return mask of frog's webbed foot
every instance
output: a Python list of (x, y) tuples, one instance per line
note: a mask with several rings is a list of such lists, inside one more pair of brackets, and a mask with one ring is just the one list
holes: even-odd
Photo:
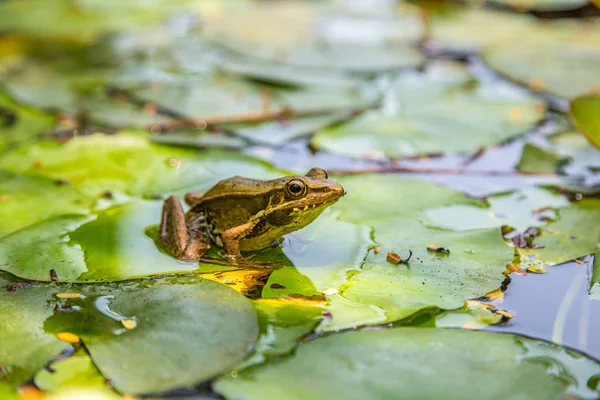
[(205, 231), (202, 218), (196, 218), (192, 221), (187, 221), (180, 202), (175, 196), (171, 196), (164, 201), (160, 227), (159, 232), (159, 242), (163, 249), (176, 258), (183, 261), (194, 261), (199, 259), (207, 251), (210, 246), (206, 231)]

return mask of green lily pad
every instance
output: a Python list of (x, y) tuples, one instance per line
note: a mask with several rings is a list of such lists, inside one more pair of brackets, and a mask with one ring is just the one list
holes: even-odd
[(570, 113), (571, 117), (580, 131), (588, 138), (593, 145), (600, 149), (600, 96), (596, 95), (590, 95), (577, 98), (572, 101)]
[[(0, 378), (6, 379), (12, 384), (19, 384), (32, 377), (41, 368), (69, 347), (67, 343), (61, 341), (44, 330), (44, 321), (53, 315), (53, 305), (48, 301), (60, 290), (54, 286), (36, 285), (22, 288), (15, 291), (8, 291), (6, 286), (14, 282), (0, 278), (0, 339), (0, 363), (7, 372), (0, 372)], [(0, 393), (3, 385), (0, 379)]]
[(542, 218), (534, 212), (545, 207), (555, 209), (569, 206), (569, 202), (565, 197), (537, 188), (531, 188), (506, 195), (494, 196), (488, 199), (489, 207), (484, 209), (461, 205), (454, 205), (426, 210), (423, 214), (423, 220), (426, 225), (434, 228), (455, 230), (460, 231), (464, 230), (481, 229), (494, 227), (509, 226), (524, 232), (529, 227), (542, 226), (546, 224), (545, 219), (550, 216), (546, 214)]
[[(600, 200), (592, 198), (586, 198), (572, 203), (570, 207), (559, 210), (559, 219), (542, 229), (541, 237), (536, 238), (535, 243), (545, 247), (538, 249), (518, 249), (523, 256), (535, 256), (536, 261), (548, 264), (557, 264), (590, 254), (597, 254), (600, 242), (600, 228), (596, 222), (600, 217)], [(596, 256), (594, 264), (594, 275), (592, 279), (592, 287), (600, 282), (600, 258)]]
[(6, 400), (20, 400), (21, 398), (18, 393), (16, 388), (8, 383), (4, 381), (0, 380), (0, 397)]
[[(541, 31), (530, 39), (510, 41), (495, 44), (486, 48), (482, 55), (484, 62), (497, 72), (535, 91), (548, 93), (563, 99), (571, 99), (577, 96), (596, 91), (600, 85), (600, 78), (597, 73), (600, 68), (600, 54), (597, 50), (600, 45), (600, 35), (593, 33), (592, 27), (588, 27), (592, 33), (588, 35), (586, 26), (562, 26), (558, 25)], [(571, 77), (567, 82), (564, 78), (565, 74)], [(560, 28), (568, 28), (566, 33)], [(574, 33), (568, 34), (571, 29)], [(553, 32), (553, 28), (559, 33)]]
[(431, 398), (464, 399), (466, 386), (481, 399), (501, 399), (517, 397), (521, 399), (560, 399), (571, 394), (583, 398), (595, 398), (598, 394), (597, 379), (600, 373), (600, 366), (594, 361), (571, 353), (560, 347), (510, 335), (454, 330), (418, 328), (393, 329), (345, 333), (317, 339), (298, 348), (295, 354), (278, 362), (238, 373), (236, 377), (224, 377), (216, 383), (215, 389), (229, 398), (243, 397), (247, 399), (274, 399), (284, 397), (291, 399), (317, 399), (330, 397), (340, 399), (400, 399)]
[(314, 147), (345, 155), (356, 157), (382, 155), (393, 158), (448, 152), (473, 152), (480, 148), (499, 143), (527, 132), (543, 115), (544, 105), (519, 91), (512, 91), (498, 83), (477, 82), (464, 68), (455, 64), (437, 64), (424, 73), (406, 73), (399, 78), (387, 94), (387, 102), (378, 111), (370, 111), (348, 123), (322, 130), (313, 137), (311, 143)]
[(44, 220), (64, 214), (88, 214), (92, 199), (82, 195), (70, 186), (45, 177), (39, 177), (31, 175), (22, 175), (0, 171), (0, 219), (2, 223), (0, 227), (0, 237), (19, 230)]
[[(303, 241), (295, 241), (292, 234), (282, 249), (296, 268), (285, 267), (273, 272), (263, 291), (263, 297), (275, 297), (292, 295), (315, 296), (326, 296), (328, 301), (327, 310), (332, 316), (323, 320), (317, 330), (326, 331), (401, 320), (425, 309), (457, 309), (462, 307), (468, 299), (479, 297), (499, 287), (504, 278), (502, 274), (506, 265), (513, 260), (513, 250), (504, 244), (499, 228), (477, 229), (470, 231), (449, 231), (427, 226), (422, 222), (425, 211), (447, 205), (462, 205), (476, 210), (485, 208), (485, 203), (468, 197), (458, 192), (427, 183), (391, 175), (376, 175), (369, 174), (337, 178), (348, 192), (332, 209), (304, 230)], [(409, 264), (394, 265), (386, 261), (386, 252), (397, 252), (406, 260), (411, 250), (413, 254)], [(435, 253), (427, 250), (429, 244), (450, 248), (450, 254)], [(377, 255), (371, 250), (376, 243), (380, 251)], [(270, 284), (283, 285), (280, 289), (271, 289)]]
[(245, 368), (251, 365), (262, 363), (275, 357), (289, 353), (295, 349), (301, 337), (313, 331), (321, 318), (323, 309), (316, 303), (300, 298), (286, 298), (282, 299), (260, 299), (252, 302), (257, 312), (261, 333), (254, 349), (254, 353), (236, 367), (237, 370)]
[[(542, 139), (537, 138), (524, 146), (518, 166), (519, 170), (526, 173), (549, 172), (559, 172), (566, 175), (576, 177), (583, 181), (584, 188), (592, 186), (598, 179), (597, 173), (600, 169), (600, 150), (591, 145), (585, 137), (578, 132), (568, 130)], [(566, 184), (564, 186), (569, 187), (574, 186)]]
[[(130, 394), (155, 393), (177, 388), (189, 387), (223, 373), (242, 360), (251, 349), (258, 335), (258, 326), (255, 313), (249, 302), (242, 296), (224, 285), (199, 278), (192, 277), (165, 280), (132, 282), (116, 285), (108, 285), (53, 287), (54, 293), (60, 288), (64, 292), (81, 293), (82, 297), (62, 300), (47, 296), (29, 309), (15, 304), (15, 308), (34, 312), (41, 307), (50, 307), (58, 302), (63, 306), (72, 306), (71, 310), (59, 311), (43, 323), (46, 331), (54, 333), (68, 332), (76, 335), (82, 339), (96, 366), (105, 378), (110, 379), (113, 387), (120, 392)], [(21, 291), (29, 296), (37, 288), (26, 288)], [(13, 346), (10, 351), (18, 355), (21, 350)]]
[(85, 352), (81, 352), (67, 358), (52, 363), (51, 367), (53, 372), (43, 369), (37, 372), (34, 379), (35, 385), (42, 390), (46, 392), (58, 392), (67, 388), (75, 388), (79, 387), (104, 389), (108, 392), (111, 392), (106, 383), (106, 380), (100, 373), (94, 365), (90, 357)]
[(10, 147), (31, 141), (35, 141), (40, 133), (52, 130), (56, 119), (52, 116), (18, 105), (9, 99), (4, 94), (0, 93), (0, 152)]
[[(230, 50), (253, 59), (258, 59), (303, 68), (325, 69), (363, 73), (373, 73), (405, 67), (413, 67), (422, 63), (424, 58), (413, 45), (421, 33), (422, 29), (416, 10), (405, 5), (403, 8), (383, 8), (377, 13), (343, 9), (320, 4), (300, 3), (288, 3), (263, 5), (255, 2), (251, 7), (241, 7), (220, 16), (205, 20), (205, 28), (209, 39)], [(368, 34), (357, 35), (351, 33), (347, 26), (354, 27), (353, 32), (360, 31)]]
[(42, 4), (35, 1), (4, 1), (0, 7), (0, 29), (7, 31), (16, 31), (43, 38), (51, 37), (70, 40), (85, 43), (98, 38), (103, 33), (120, 30), (131, 29), (131, 25), (139, 25), (146, 24), (160, 20), (168, 13), (174, 11), (191, 2), (186, 0), (170, 1), (156, 1), (152, 0), (129, 4), (123, 4), (112, 2), (86, 1), (75, 5), (68, 1), (61, 0)]
[(190, 188), (202, 191), (208, 188), (219, 180), (242, 172), (246, 175), (258, 178), (275, 175), (266, 164), (247, 157), (231, 153), (201, 152), (152, 144), (142, 135), (129, 132), (110, 136), (98, 134), (74, 139), (63, 145), (35, 145), (25, 149), (18, 149), (4, 155), (0, 161), (0, 167), (8, 171), (37, 175), (66, 180), (82, 193), (95, 197), (107, 191), (124, 193), (135, 196), (153, 196)]

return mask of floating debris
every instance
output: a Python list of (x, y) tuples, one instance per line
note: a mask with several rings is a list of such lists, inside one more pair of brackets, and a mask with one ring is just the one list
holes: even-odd
[(501, 315), (503, 318), (504, 319), (510, 319), (514, 318), (514, 315), (505, 310), (495, 310), (494, 312), (497, 314)]
[(137, 324), (135, 320), (133, 319), (125, 319), (121, 320), (121, 322), (124, 327), (129, 330), (135, 329), (137, 326)]
[(524, 269), (513, 263), (509, 263), (507, 266), (507, 273), (509, 273), (513, 272), (520, 275), (525, 275), (526, 273), (526, 271)]
[(381, 250), (379, 246), (374, 246), (373, 249), (374, 253), (376, 254), (380, 253)]
[(386, 261), (393, 264), (398, 264), (400, 263), (402, 259), (400, 255), (394, 252), (388, 252), (387, 255)]
[(54, 184), (58, 186), (63, 186), (68, 185), (71, 183), (67, 180), (63, 179), (58, 179), (54, 181)]
[(286, 287), (286, 286), (276, 283), (274, 283), (270, 285), (270, 288), (275, 289), (285, 289)]
[(339, 293), (338, 289), (334, 288), (330, 288), (323, 290), (323, 292), (322, 292), (325, 296), (329, 296), (334, 295)]
[(440, 247), (434, 244), (431, 244), (427, 246), (427, 250), (429, 251), (433, 251), (439, 253), (450, 254), (450, 250), (443, 247)]
[(528, 267), (527, 270), (527, 272), (539, 274), (544, 274), (548, 271), (547, 270), (541, 267)]
[(22, 281), (21, 282), (17, 282), (11, 283), (7, 285), (7, 291), (11, 292), (15, 292), (20, 289), (24, 287), (31, 286), (32, 284), (28, 282)]
[(58, 293), (57, 292), (56, 297), (66, 299), (75, 298), (79, 298), (82, 296), (81, 293)]
[(404, 264), (408, 264), (408, 263), (412, 256), (412, 252), (413, 251), (409, 250), (409, 255), (407, 259), (405, 260), (398, 254), (394, 252), (388, 252), (386, 260), (391, 263), (396, 265), (400, 263)]
[(68, 332), (61, 332), (56, 335), (56, 337), (60, 340), (69, 343), (78, 343), (80, 342), (80, 338), (76, 335), (72, 333)]
[(57, 312), (64, 312), (73, 310), (71, 305), (58, 305), (58, 304), (54, 307), (54, 311)]
[(54, 269), (51, 269), (49, 272), (50, 277), (53, 282), (55, 282), (59, 281), (58, 275)]

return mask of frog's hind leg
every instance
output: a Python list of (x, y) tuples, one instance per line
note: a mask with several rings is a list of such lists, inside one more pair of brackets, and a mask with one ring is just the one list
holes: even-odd
[(174, 257), (183, 261), (196, 261), (210, 249), (210, 240), (207, 235), (205, 218), (203, 214), (195, 214), (186, 221), (186, 215), (183, 211), (181, 204), (175, 196), (171, 196), (164, 201), (161, 223), (159, 230), (159, 242), (163, 248), (165, 250)]

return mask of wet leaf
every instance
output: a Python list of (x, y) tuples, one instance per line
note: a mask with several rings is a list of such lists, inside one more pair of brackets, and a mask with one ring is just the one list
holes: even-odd
[(6, 382), (2, 380), (0, 380), (0, 395), (3, 399), (8, 400), (21, 400), (21, 398), (18, 393), (15, 387)]
[(46, 369), (40, 370), (35, 376), (34, 381), (37, 387), (46, 392), (57, 392), (69, 388), (75, 388), (79, 387), (105, 389), (108, 393), (112, 392), (106, 384), (106, 380), (99, 372), (94, 365), (90, 357), (85, 352), (81, 352), (69, 357), (52, 363), (50, 367), (52, 372)]
[(314, 136), (311, 143), (317, 148), (348, 156), (385, 157), (396, 158), (425, 154), (433, 154), (447, 152), (471, 152), (483, 147), (495, 144), (527, 132), (543, 115), (544, 106), (529, 96), (496, 83), (478, 82), (462, 67), (454, 64), (437, 64), (423, 73), (407, 73), (401, 76), (387, 93), (384, 103), (379, 110), (368, 112), (347, 123), (322, 130)]
[(0, 93), (0, 151), (4, 151), (10, 147), (37, 140), (39, 134), (50, 130), (54, 127), (55, 118), (50, 115), (18, 105), (12, 101), (4, 94)]
[(84, 43), (97, 38), (100, 34), (117, 30), (130, 29), (132, 25), (138, 25), (145, 24), (159, 20), (167, 13), (191, 2), (184, 0), (172, 1), (144, 1), (133, 4), (124, 4), (112, 2), (104, 2), (93, 0), (75, 4), (69, 1), (61, 0), (45, 3), (40, 3), (34, 0), (28, 1), (4, 1), (0, 7), (0, 28), (3, 30), (24, 32), (30, 35), (45, 38), (52, 37), (72, 40)]
[[(47, 301), (58, 291), (57, 287), (37, 285), (25, 287), (11, 292), (5, 288), (12, 282), (0, 277), (0, 338), (0, 363), (7, 372), (0, 374), (12, 384), (20, 384), (33, 376), (42, 367), (69, 347), (67, 343), (60, 341), (53, 335), (44, 331), (44, 321), (53, 314), (53, 304)], [(0, 381), (0, 394), (1, 390), (2, 381)]]
[(435, 398), (464, 399), (466, 385), (478, 394), (478, 398), (499, 399), (517, 396), (524, 399), (560, 399), (571, 394), (585, 398), (597, 397), (598, 389), (585, 386), (589, 379), (592, 383), (600, 372), (600, 366), (594, 361), (572, 354), (557, 346), (509, 335), (455, 330), (419, 328), (399, 328), (393, 329), (345, 333), (317, 339), (298, 348), (295, 354), (276, 363), (238, 373), (237, 377), (226, 377), (217, 382), (215, 389), (229, 398), (241, 396), (247, 399), (276, 399), (283, 395), (291, 399), (314, 399), (328, 397), (343, 399)]
[(590, 95), (577, 98), (572, 101), (570, 113), (571, 117), (580, 131), (585, 135), (593, 145), (600, 149), (600, 95)]
[[(555, 216), (551, 210), (569, 206), (569, 202), (565, 197), (542, 189), (531, 188), (509, 194), (495, 196), (488, 198), (489, 208), (476, 208), (471, 206), (455, 205), (428, 209), (423, 214), (423, 221), (425, 225), (436, 228), (460, 231), (464, 230), (481, 229), (494, 227), (509, 226), (524, 232), (529, 227), (544, 226), (548, 217)], [(540, 209), (546, 209), (540, 216)]]
[[(263, 5), (255, 3), (250, 7), (242, 7), (217, 17), (207, 20), (205, 28), (210, 39), (228, 49), (251, 59), (259, 59), (303, 69), (323, 69), (369, 73), (416, 66), (423, 62), (423, 57), (411, 44), (419, 38), (421, 30), (416, 11), (406, 6), (402, 8), (382, 7), (378, 12), (336, 8), (327, 5), (304, 3), (288, 3)], [(365, 33), (357, 36), (356, 31)]]
[[(600, 67), (600, 53), (596, 50), (600, 44), (600, 36), (593, 27), (579, 26), (560, 25), (550, 27), (529, 39), (499, 43), (487, 47), (482, 54), (483, 60), (495, 71), (537, 92), (544, 92), (565, 99), (569, 99), (598, 90), (600, 82), (597, 72)], [(564, 75), (572, 78), (565, 82)]]
[(244, 172), (245, 175), (258, 178), (267, 176), (269, 169), (267, 165), (245, 156), (230, 153), (222, 154), (181, 149), (151, 144), (142, 134), (130, 132), (111, 136), (107, 136), (98, 134), (74, 139), (63, 145), (37, 145), (24, 149), (15, 150), (3, 156), (0, 160), (0, 167), (10, 171), (50, 177), (54, 179), (65, 179), (81, 192), (91, 196), (97, 196), (107, 191), (125, 193), (129, 195), (150, 197), (189, 188), (202, 191), (214, 184), (220, 179)]
[(43, 281), (54, 281), (52, 270), (57, 280), (72, 282), (88, 269), (84, 257), (84, 251), (80, 245), (70, 241), (68, 234), (94, 218), (93, 216), (62, 215), (58, 217), (30, 226), (2, 238), (0, 242), (0, 269), (11, 273), (21, 278)]
[[(57, 304), (72, 305), (71, 310), (58, 312), (44, 322), (45, 330), (52, 333), (67, 332), (80, 337), (102, 375), (107, 378), (118, 391), (131, 394), (160, 392), (171, 389), (191, 386), (225, 372), (243, 359), (254, 343), (258, 334), (256, 315), (249, 302), (240, 295), (224, 285), (199, 278), (181, 278), (158, 281), (145, 281), (116, 285), (78, 286), (84, 297), (76, 299), (59, 299), (42, 292), (37, 304), (25, 309), (18, 299), (13, 305), (17, 309), (27, 310), (27, 314), (37, 311), (40, 307), (51, 307)], [(135, 329), (129, 330), (120, 322), (125, 319), (134, 319), (137, 325)], [(17, 293), (29, 296), (41, 287), (30, 287)], [(22, 351), (14, 346), (9, 350), (17, 356)], [(51, 311), (44, 318), (52, 316)]]
[(0, 237), (62, 214), (87, 214), (92, 200), (88, 197), (82, 195), (70, 185), (57, 184), (54, 179), (29, 175), (22, 175), (0, 171), (0, 219), (2, 223), (0, 227)]
[(323, 310), (320, 302), (306, 299), (289, 297), (276, 299), (260, 299), (253, 302), (256, 311), (258, 316), (261, 333), (255, 347), (254, 352), (236, 368), (241, 369), (254, 364), (260, 364), (277, 356), (289, 353), (295, 349), (301, 337), (312, 332), (321, 319)]
[[(322, 216), (303, 231), (309, 242), (295, 241), (293, 235), (283, 249), (296, 268), (281, 268), (271, 275), (263, 292), (263, 297), (275, 297), (291, 295), (324, 296), (328, 299), (327, 310), (332, 317), (324, 319), (318, 329), (324, 331), (399, 320), (425, 309), (460, 309), (468, 299), (478, 297), (499, 287), (504, 278), (502, 272), (513, 257), (513, 251), (505, 245), (498, 228), (453, 232), (427, 227), (421, 221), (421, 216), (426, 210), (448, 204), (483, 207), (483, 202), (469, 198), (458, 192), (427, 183), (391, 175), (371, 175), (367, 174), (337, 178), (349, 193), (331, 209), (331, 214)], [(392, 265), (385, 261), (387, 251), (395, 251), (407, 259), (410, 249), (413, 255), (408, 265)], [(451, 250), (450, 255), (429, 252), (426, 247), (431, 243), (436, 243)], [(380, 254), (375, 254), (368, 250), (376, 243), (380, 246)], [(285, 287), (280, 289), (270, 288), (274, 283)]]
[[(558, 211), (559, 220), (542, 229), (541, 237), (536, 238), (535, 243), (545, 246), (540, 249), (518, 249), (524, 257), (529, 256), (534, 257), (537, 262), (548, 264), (557, 264), (590, 254), (597, 254), (600, 241), (600, 228), (596, 222), (600, 217), (600, 200), (592, 198), (584, 199), (573, 203), (569, 206)], [(592, 286), (600, 283), (600, 258), (596, 256)]]

